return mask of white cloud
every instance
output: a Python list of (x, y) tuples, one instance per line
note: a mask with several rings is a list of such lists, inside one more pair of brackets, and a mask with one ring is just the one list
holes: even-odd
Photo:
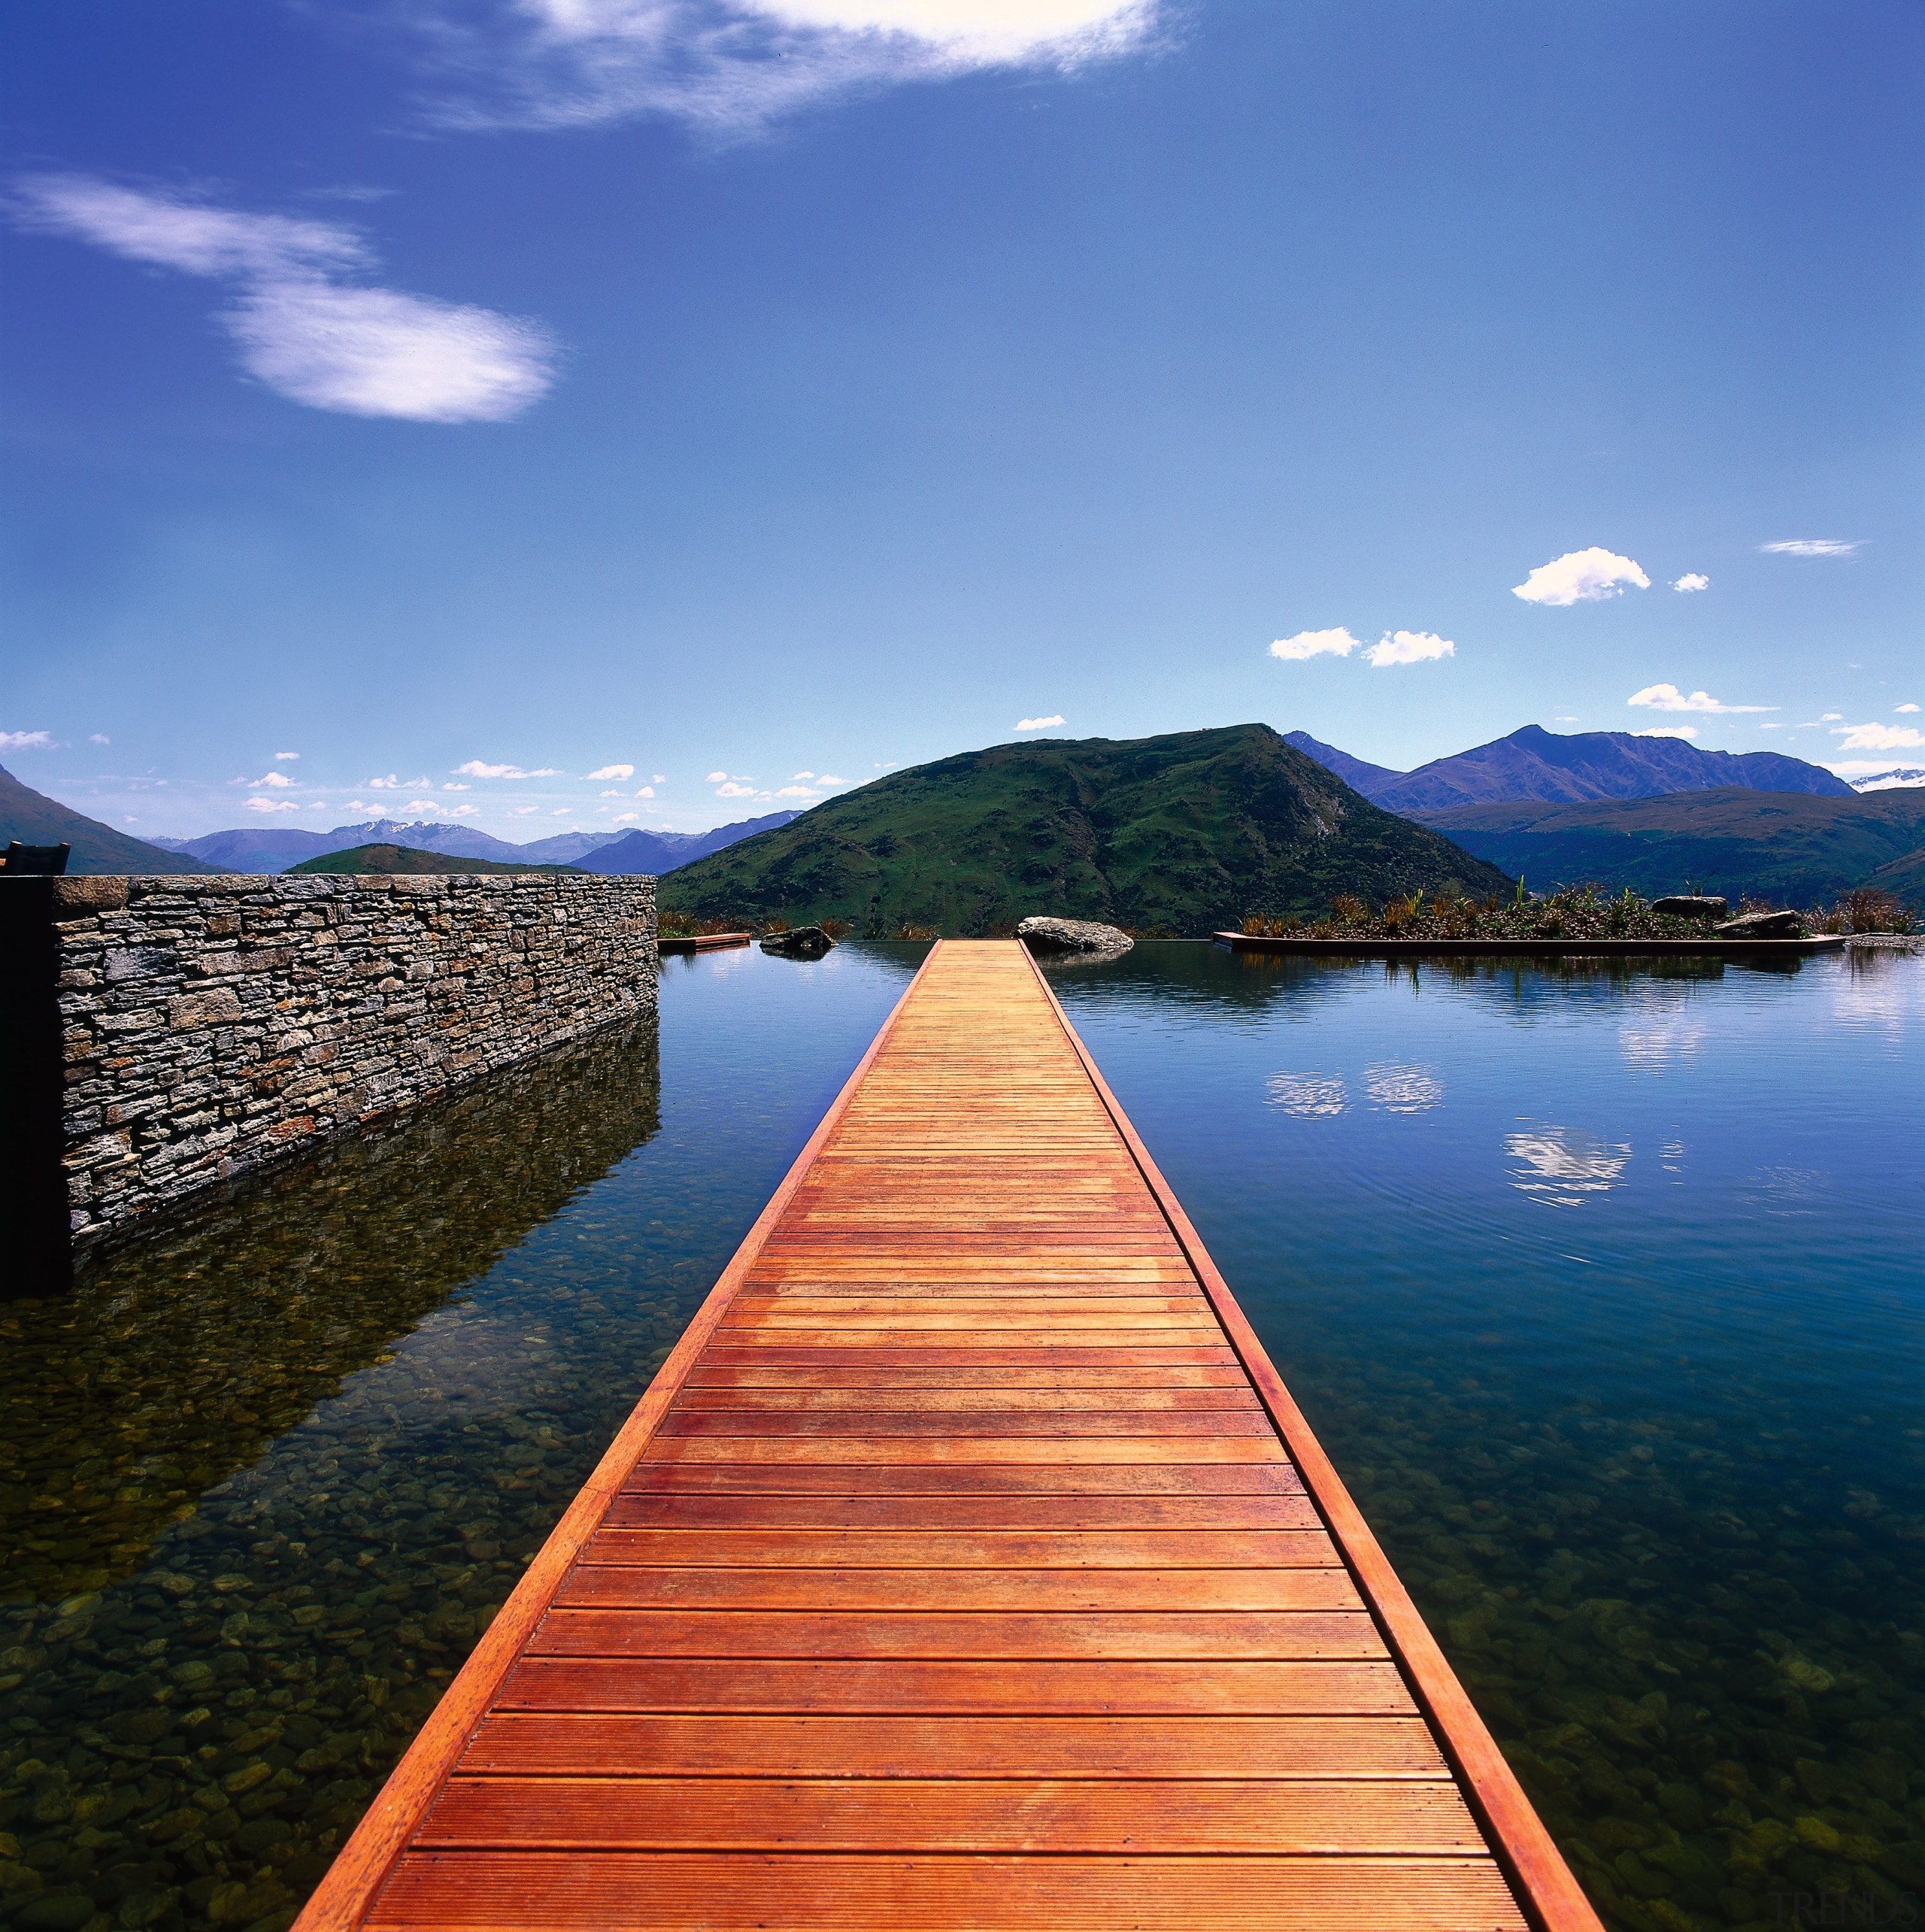
[(1802, 539), (1769, 542), (1760, 545), (1760, 552), (1804, 557), (1849, 557), (1862, 547), (1862, 540)]
[(285, 788), (291, 787), (293, 782), (286, 774), (271, 770), (259, 778), (249, 781), (253, 788)]
[(254, 812), (267, 814), (294, 811), (300, 808), (296, 802), (276, 799), (262, 796), (253, 796), (246, 802), (247, 809)]
[(799, 771), (792, 775), (795, 781), (811, 781), (816, 776), (811, 771)]
[(1705, 575), (1696, 572), (1688, 572), (1671, 582), (1671, 587), (1676, 592), (1684, 593), (1701, 592), (1710, 587), (1711, 580)]
[(572, 808), (561, 808), (551, 811), (550, 816), (568, 816), (571, 814)]
[(1834, 734), (1841, 736), (1840, 751), (1890, 751), (1925, 746), (1925, 734), (1916, 727), (1867, 723), (1856, 725), (1841, 724), (1833, 727)]
[(1553, 721), (1571, 723), (1578, 722), (1581, 720), (1578, 715), (1559, 715), (1554, 718)]
[(420, 810), (437, 811), (440, 809), (438, 801), (431, 798), (418, 798), (409, 800), (402, 809), (410, 811)]
[(508, 812), (508, 815), (532, 815), (540, 808), (536, 806), (530, 805), (518, 808), (509, 808)]
[(605, 766), (586, 775), (590, 781), (614, 779), (627, 780), (634, 775), (635, 768), (632, 763), (614, 763)]
[(612, 824), (618, 825), (639, 822), (640, 814), (630, 811), (615, 815), (611, 821)]
[(894, 85), (941, 80), (995, 68), (1052, 68), (1063, 72), (1144, 46), (1157, 25), (1158, 0), (499, 0), (478, 8), (436, 0), (414, 15), (429, 57), (457, 78), (463, 94), (440, 103), (438, 118), (457, 126), (574, 127), (653, 115), (680, 118), (715, 138), (738, 137), (797, 109)]
[(653, 799), (656, 796), (653, 785), (644, 785), (638, 789), (633, 796), (638, 798)]
[(372, 253), (356, 231), (337, 223), (238, 211), (76, 174), (30, 176), (16, 182), (11, 203), (18, 225), (85, 241), (126, 259), (239, 284), (238, 299), (220, 317), (240, 347), (242, 367), (268, 388), (296, 402), (341, 413), (435, 423), (508, 420), (540, 397), (552, 383), (554, 342), (540, 324), (480, 308), (337, 279), (372, 267)]
[(744, 785), (732, 780), (723, 784), (718, 788), (717, 796), (724, 798), (753, 798), (758, 796), (752, 785)]
[(1918, 713), (1921, 708), (1918, 704), (1908, 702), (1895, 707), (1895, 711), (1899, 714)]
[(1020, 732), (1062, 726), (1065, 722), (1063, 716), (1059, 714), (1020, 719), (1014, 727)]
[(1654, 708), (1665, 711), (1724, 715), (1763, 712), (1778, 709), (1775, 706), (1726, 705), (1701, 690), (1685, 696), (1675, 685), (1666, 683), (1648, 687), (1634, 693), (1626, 701), (1629, 706)]
[(49, 732), (44, 730), (30, 731), (0, 731), (0, 749), (14, 750), (52, 748), (53, 742)]
[(463, 817), (480, 815), (480, 807), (469, 803), (465, 803), (450, 808), (449, 817), (457, 818)]
[(1351, 651), (1359, 648), (1360, 641), (1351, 635), (1345, 628), (1339, 627), (1318, 631), (1304, 631), (1289, 638), (1275, 640), (1269, 648), (1269, 655), (1287, 661), (1302, 661), (1323, 654), (1347, 657)]
[(1525, 584), (1513, 587), (1513, 594), (1526, 601), (1548, 606), (1566, 607), (1579, 602), (1601, 601), (1621, 595), (1626, 584), (1648, 589), (1651, 580), (1634, 560), (1594, 546), (1584, 550), (1569, 553), (1530, 571)]
[(793, 784), (779, 788), (775, 795), (778, 797), (814, 798), (816, 795), (812, 788), (806, 786)]
[(650, 783), (656, 785), (665, 784), (667, 781), (665, 775), (657, 773), (652, 775)]
[(826, 789), (841, 787), (847, 782), (838, 777), (829, 775), (823, 775), (817, 781), (817, 789)]
[(368, 789), (389, 790), (401, 788), (395, 775), (391, 773), (384, 778), (377, 777), (365, 781)]
[(528, 779), (560, 775), (559, 768), (537, 768), (526, 771), (511, 763), (489, 764), (478, 760), (471, 760), (452, 769), (458, 773), (474, 778)]
[(302, 754), (297, 751), (281, 751), (274, 754), (277, 762), (285, 762), (298, 760)]
[(1433, 634), (1399, 630), (1393, 635), (1389, 633), (1365, 652), (1366, 660), (1376, 668), (1438, 660), (1454, 656), (1454, 643)]
[(89, 735), (88, 742), (104, 746), (111, 743), (111, 739), (107, 735), (96, 732)]
[(603, 798), (614, 798), (624, 796), (618, 789), (605, 789), (598, 795)]
[(141, 822), (138, 817), (132, 815), (123, 815), (123, 823), (128, 824), (136, 824)]
[(707, 775), (707, 783), (718, 783), (726, 780), (728, 775), (725, 771), (717, 770)]
[(450, 792), (462, 792), (472, 789), (471, 785), (450, 781), (437, 788)]
[(1697, 735), (1696, 728), (1690, 726), (1652, 728), (1639, 730), (1631, 735), (1643, 737), (1691, 739)]

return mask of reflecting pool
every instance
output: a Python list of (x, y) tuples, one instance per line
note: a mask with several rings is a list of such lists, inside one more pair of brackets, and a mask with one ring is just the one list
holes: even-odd
[[(1051, 978), (1609, 1924), (1634, 1932), (1789, 1923), (1792, 1894), (1925, 1903), (1925, 1478), (1917, 1099), (1925, 958), (1823, 957), (1792, 973), (1281, 961), (1171, 942)], [(665, 962), (661, 1024), (611, 1032), (400, 1124), (248, 1183), (86, 1266), (72, 1297), (1, 1306), (0, 1923), (29, 1932), (160, 1925), (280, 1932), (657, 1366), (914, 970), (921, 947), (846, 944), (814, 964), (738, 951)]]

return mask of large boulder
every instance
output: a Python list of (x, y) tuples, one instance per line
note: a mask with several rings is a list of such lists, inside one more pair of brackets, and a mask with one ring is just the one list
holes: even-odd
[(1728, 899), (1722, 896), (1696, 895), (1673, 895), (1652, 901), (1651, 909), (1654, 914), (1688, 917), (1722, 919), (1729, 911)]
[(759, 942), (763, 951), (790, 957), (813, 960), (822, 958), (836, 943), (832, 936), (820, 925), (811, 925), (767, 933)]
[(1047, 957), (1069, 955), (1098, 959), (1116, 957), (1132, 948), (1134, 940), (1118, 928), (1100, 923), (1033, 916), (1022, 920), (1017, 927), (1017, 934), (1033, 953)]
[(1793, 911), (1754, 912), (1720, 923), (1713, 929), (1718, 937), (1737, 939), (1796, 938), (1803, 936), (1803, 924), (1799, 915)]

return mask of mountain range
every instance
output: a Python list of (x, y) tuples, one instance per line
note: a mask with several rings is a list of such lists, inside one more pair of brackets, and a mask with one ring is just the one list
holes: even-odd
[(1681, 739), (1612, 731), (1557, 735), (1532, 724), (1480, 746), (1402, 773), (1368, 763), (1298, 732), (1287, 739), (1383, 808), (1428, 823), (1432, 814), (1466, 805), (1524, 800), (1554, 802), (1638, 798), (1732, 787), (1828, 796), (1853, 796), (1853, 787), (1823, 768), (1783, 754), (1733, 754), (1699, 749)]
[(156, 839), (150, 842), (168, 851), (199, 859), (218, 869), (247, 872), (280, 871), (329, 854), (377, 843), (505, 864), (567, 864), (586, 870), (626, 874), (665, 872), (759, 831), (790, 821), (797, 814), (785, 811), (697, 833), (572, 831), (517, 845), (470, 826), (451, 823), (380, 819), (319, 833), (288, 827), (243, 827), (207, 834), (188, 840)]
[(0, 768), (0, 847), (11, 839), (37, 845), (70, 845), (68, 869), (73, 873), (147, 875), (202, 872), (210, 869), (203, 863), (128, 836), (99, 820), (77, 812), (29, 787), (3, 768)]
[(898, 772), (814, 807), (799, 820), (685, 866), (662, 890), (663, 903), (703, 917), (849, 921), (860, 931), (892, 934), (905, 924), (957, 935), (987, 933), (1035, 913), (1086, 918), (1197, 937), (1254, 912), (1320, 914), (1342, 890), (1381, 898), (1423, 888), (1509, 894), (1509, 879), (1438, 833), (1380, 808), (1266, 725), (1254, 723), (1132, 740), (1030, 740), (965, 754)]

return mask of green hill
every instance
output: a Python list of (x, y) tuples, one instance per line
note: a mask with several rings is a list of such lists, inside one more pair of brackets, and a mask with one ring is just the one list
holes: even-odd
[(1925, 896), (1925, 790), (1895, 790), (1842, 798), (1725, 787), (1640, 799), (1549, 805), (1532, 801), (1464, 806), (1425, 814), (1423, 821), (1511, 872), (1521, 872), (1534, 888), (1590, 880), (1652, 896), (1683, 890), (1690, 881), (1734, 900), (1747, 895), (1804, 906), (1823, 903), (1858, 885), (1875, 883), (1911, 899)]
[(1252, 724), (1131, 740), (1040, 741), (993, 747), (899, 772), (809, 811), (796, 820), (678, 869), (663, 892), (676, 908), (710, 917), (850, 920), (859, 931), (891, 933), (907, 922), (955, 936), (980, 934), (1031, 914), (1060, 914), (1198, 937), (1252, 912), (1320, 914), (1340, 890), (1381, 897), (1451, 883), (1474, 893), (1509, 893), (1510, 881), (1436, 833), (1379, 809), (1265, 725)]
[(192, 857), (165, 851), (76, 811), (24, 784), (10, 772), (0, 767), (0, 851), (11, 841), (44, 846), (67, 843), (71, 847), (66, 869), (72, 875), (205, 874), (226, 869)]
[(285, 869), (292, 874), (402, 875), (575, 873), (581, 869), (571, 866), (522, 864), (450, 855), (384, 843), (374, 843), (320, 855)]

